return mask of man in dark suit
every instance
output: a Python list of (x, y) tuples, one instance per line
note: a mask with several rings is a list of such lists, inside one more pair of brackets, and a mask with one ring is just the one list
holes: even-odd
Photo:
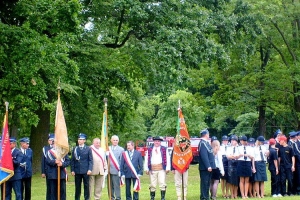
[(209, 192), (212, 170), (216, 168), (214, 156), (212, 147), (211, 146), (209, 140), (209, 130), (205, 129), (201, 131), (200, 130), (201, 138), (198, 148), (199, 154), (199, 169), (201, 182), (200, 185), (200, 199), (203, 200), (209, 200)]
[(46, 162), (46, 159), (48, 150), (52, 149), (54, 144), (54, 134), (52, 133), (51, 132), (48, 136), (48, 145), (44, 146), (42, 150), (43, 154), (42, 152), (41, 166), (42, 178), (46, 178), (46, 200), (49, 200), (51, 195), (50, 188), (51, 187), (47, 177), (47, 172), (49, 167)]
[(12, 154), (13, 165), (14, 169), (14, 174), (6, 183), (6, 192), (5, 199), (7, 200), (11, 200), (12, 189), (14, 190), (15, 194), (15, 199), (18, 200), (22, 200), (21, 187), (21, 183), (22, 177), (20, 167), (20, 163), (21, 163), (23, 159), (23, 155), (21, 151), (20, 150), (16, 148), (16, 139), (12, 137), (10, 139), (10, 146)]
[(78, 137), (78, 146), (75, 147), (72, 153), (71, 166), (71, 172), (72, 176), (75, 176), (75, 200), (80, 200), (81, 190), (81, 184), (83, 180), (84, 190), (84, 198), (85, 200), (89, 200), (90, 199), (89, 186), (89, 175), (91, 175), (93, 167), (93, 157), (91, 148), (85, 144), (87, 136), (83, 133), (80, 133)]
[(22, 188), (21, 186), (22, 194), (22, 199), (26, 200), (30, 200), (31, 198), (31, 188), (32, 170), (32, 166), (33, 152), (29, 147), (29, 139), (27, 138), (22, 138), (19, 140), (21, 148), (20, 149), (24, 156), (23, 157), (22, 163), (19, 165), (21, 166), (20, 168), (22, 176)]
[(142, 156), (140, 152), (134, 150), (134, 142), (130, 141), (128, 142), (127, 143), (127, 150), (122, 153), (121, 163), (120, 166), (121, 176), (124, 181), (125, 178), (126, 190), (126, 200), (132, 200), (131, 189), (131, 181), (133, 184), (133, 200), (138, 200), (139, 198), (138, 192), (140, 189), (140, 176), (143, 175), (143, 160)]
[(49, 183), (49, 190), (51, 194), (49, 197), (50, 200), (57, 200), (58, 198), (58, 168), (59, 166), (60, 174), (60, 200), (66, 200), (66, 177), (67, 173), (66, 169), (70, 164), (70, 160), (67, 154), (63, 159), (59, 160), (55, 159), (57, 158), (57, 154), (54, 146), (54, 148), (48, 150), (46, 159), (46, 164), (47, 162), (48, 168), (47, 176)]

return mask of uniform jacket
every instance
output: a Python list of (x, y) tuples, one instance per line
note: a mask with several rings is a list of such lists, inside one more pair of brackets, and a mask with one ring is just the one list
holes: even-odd
[(23, 158), (23, 154), (19, 149), (15, 148), (12, 152), (13, 165), (14, 169), (14, 175), (7, 181), (13, 181), (22, 179), (22, 176), (20, 166), (21, 161), (22, 163)]
[(211, 146), (207, 140), (201, 139), (201, 140), (198, 147), (199, 155), (199, 170), (207, 170), (210, 166), (213, 170), (214, 169), (216, 168), (214, 154), (213, 155), (213, 150)]
[[(92, 146), (91, 146), (93, 159), (93, 167), (91, 175), (104, 175), (104, 173), (107, 169), (107, 165), (106, 156), (104, 150), (101, 148), (97, 149)], [(101, 158), (99, 156), (100, 154)]]
[(49, 150), (53, 147), (49, 145), (45, 146), (44, 146), (42, 150), (41, 165), (41, 172), (42, 174), (46, 174), (47, 177), (47, 170), (48, 166), (46, 162), (46, 157), (47, 157), (46, 155), (48, 151)]
[[(116, 146), (114, 150), (112, 150), (113, 153), (115, 157), (119, 164), (120, 166), (122, 155), (123, 151), (124, 153), (124, 148), (120, 147), (121, 146)], [(110, 174), (118, 175), (119, 173), (119, 172), (115, 167), (111, 160), (110, 161)], [(111, 146), (110, 146), (111, 148), (113, 147)]]
[[(136, 171), (138, 175), (143, 175), (143, 159), (141, 153), (138, 151), (134, 150), (131, 162)], [(121, 176), (125, 176), (125, 178), (136, 178), (134, 174), (132, 172), (130, 168), (127, 164), (125, 160), (123, 155), (122, 154), (121, 162), (120, 166)], [(128, 152), (129, 151), (125, 151), (124, 153)]]
[(92, 171), (93, 167), (93, 160), (92, 151), (89, 146), (84, 145), (84, 146), (82, 149), (82, 151), (77, 145), (74, 149), (72, 153), (71, 164), (71, 172), (75, 172), (75, 174), (86, 174), (88, 170)]
[[(53, 154), (52, 155), (48, 149), (46, 160), (45, 159), (47, 166), (48, 164), (47, 174), (47, 178), (50, 179), (57, 179), (58, 177), (58, 168), (56, 163), (55, 162), (55, 156)], [(70, 160), (67, 154), (62, 160), (62, 164), (63, 164), (60, 168), (60, 179), (66, 179), (67, 170), (66, 169), (70, 164)]]
[(23, 158), (21, 162), (20, 168), (22, 176), (22, 178), (27, 178), (32, 177), (32, 165), (33, 153), (32, 149), (28, 148), (27, 150), (26, 148), (26, 154), (23, 153)]

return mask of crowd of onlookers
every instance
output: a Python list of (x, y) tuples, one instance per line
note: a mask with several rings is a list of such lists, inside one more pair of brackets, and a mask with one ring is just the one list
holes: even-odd
[(264, 189), (264, 182), (267, 181), (267, 170), (270, 170), (271, 188), (271, 193), (272, 197), (300, 195), (300, 132), (290, 132), (286, 137), (279, 128), (274, 134), (274, 138), (270, 138), (267, 145), (264, 137), (260, 136), (255, 139), (244, 136), (238, 137), (234, 135), (229, 136), (223, 135), (221, 145), (215, 136), (211, 136), (211, 145), (215, 157), (216, 169), (212, 171), (210, 191), (212, 200), (216, 198), (216, 190), (218, 186), (219, 180), (221, 180), (222, 196), (225, 198), (238, 198), (240, 195), (243, 199), (251, 197), (262, 198), (265, 196)]

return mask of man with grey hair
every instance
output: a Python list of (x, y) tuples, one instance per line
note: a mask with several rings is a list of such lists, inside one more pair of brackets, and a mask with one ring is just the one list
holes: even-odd
[(123, 148), (118, 145), (119, 141), (119, 137), (117, 135), (113, 135), (111, 138), (111, 146), (109, 146), (109, 157), (110, 167), (109, 172), (111, 188), (111, 199), (114, 200), (121, 200), (120, 186), (121, 182), (120, 171), (120, 163), (122, 155), (123, 151), (124, 153), (124, 148)]

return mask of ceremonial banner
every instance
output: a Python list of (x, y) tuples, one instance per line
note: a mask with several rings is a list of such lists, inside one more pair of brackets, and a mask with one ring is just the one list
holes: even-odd
[(107, 136), (108, 138), (107, 133), (107, 119), (106, 108), (105, 111), (103, 114), (103, 121), (102, 126), (101, 141), (101, 149), (102, 147), (104, 151), (107, 151)]
[(8, 111), (6, 111), (4, 118), (2, 133), (2, 137), (0, 149), (0, 184), (4, 183), (6, 181), (11, 177), (14, 175), (14, 170), (13, 165), (11, 152), (10, 145), (8, 127)]
[(188, 132), (182, 112), (181, 108), (178, 108), (178, 116), (177, 129), (176, 142), (174, 146), (173, 152), (172, 163), (173, 168), (174, 168), (183, 174), (188, 168), (191, 162), (193, 157), (191, 147), (190, 138)]
[(54, 141), (55, 146), (56, 156), (58, 160), (60, 160), (66, 156), (64, 155), (67, 155), (69, 151), (69, 147), (68, 138), (67, 129), (64, 116), (62, 107), (60, 99), (60, 94), (58, 94), (57, 108), (56, 110), (55, 129), (55, 143)]

